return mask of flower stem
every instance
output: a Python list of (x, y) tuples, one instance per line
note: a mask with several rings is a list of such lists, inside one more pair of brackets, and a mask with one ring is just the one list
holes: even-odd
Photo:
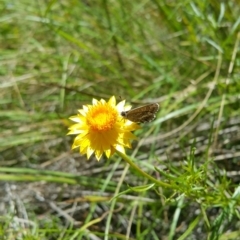
[(171, 188), (171, 185), (168, 184), (164, 182), (158, 180), (149, 175), (141, 169), (135, 164), (133, 162), (130, 157), (129, 157), (123, 153), (116, 150), (116, 151), (121, 158), (122, 156), (123, 160), (124, 160), (133, 168), (143, 176), (147, 178), (153, 182), (157, 185), (162, 187)]

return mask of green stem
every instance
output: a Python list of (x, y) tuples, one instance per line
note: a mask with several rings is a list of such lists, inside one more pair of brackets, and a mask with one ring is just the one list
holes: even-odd
[(171, 188), (171, 185), (168, 184), (164, 182), (158, 180), (149, 175), (141, 169), (136, 165), (133, 162), (128, 156), (123, 153), (116, 150), (116, 151), (120, 157), (124, 160), (133, 168), (143, 176), (147, 178), (153, 182), (157, 185), (162, 187)]

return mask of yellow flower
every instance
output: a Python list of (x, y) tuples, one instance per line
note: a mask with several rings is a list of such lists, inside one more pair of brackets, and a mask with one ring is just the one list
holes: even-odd
[(95, 152), (96, 159), (99, 160), (104, 152), (108, 159), (117, 149), (120, 152), (125, 153), (125, 147), (131, 148), (131, 140), (137, 138), (130, 132), (140, 128), (139, 125), (128, 120), (123, 118), (120, 114), (124, 109), (125, 100), (120, 102), (116, 106), (116, 100), (114, 96), (112, 96), (107, 103), (103, 98), (99, 101), (93, 98), (92, 105), (83, 105), (82, 109), (78, 110), (78, 115), (69, 118), (76, 123), (69, 128), (69, 134), (77, 134), (73, 144), (72, 149), (80, 147), (80, 154), (86, 154), (88, 159)]

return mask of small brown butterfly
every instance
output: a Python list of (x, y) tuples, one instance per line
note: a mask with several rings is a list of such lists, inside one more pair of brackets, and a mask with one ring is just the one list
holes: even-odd
[(138, 122), (140, 123), (149, 122), (155, 119), (156, 115), (155, 115), (159, 109), (159, 104), (155, 103), (151, 103), (143, 106), (132, 109), (128, 111), (123, 111), (121, 112), (121, 116), (133, 122)]

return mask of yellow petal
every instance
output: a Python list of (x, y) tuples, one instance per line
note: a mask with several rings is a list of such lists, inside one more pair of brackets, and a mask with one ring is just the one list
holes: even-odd
[(116, 105), (116, 100), (115, 96), (113, 96), (109, 99), (108, 104), (111, 105), (113, 107), (117, 106)]

